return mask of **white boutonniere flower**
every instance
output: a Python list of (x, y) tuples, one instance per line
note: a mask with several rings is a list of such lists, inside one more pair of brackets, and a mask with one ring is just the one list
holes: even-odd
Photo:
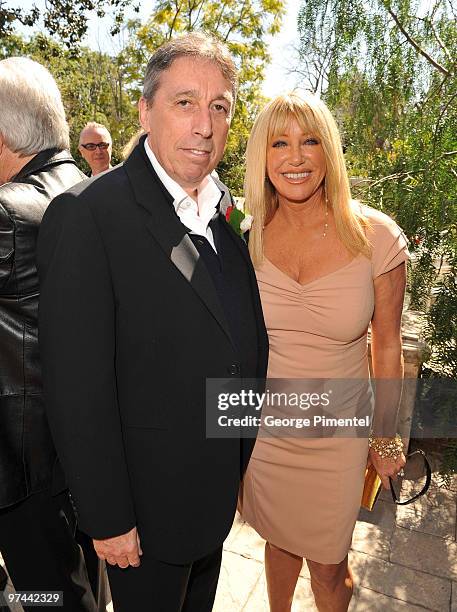
[(251, 228), (253, 220), (253, 216), (248, 214), (244, 212), (242, 208), (237, 205), (233, 205), (228, 208), (227, 209), (225, 214), (227, 222), (231, 225), (235, 232), (241, 237), (243, 237), (243, 234)]
[(251, 229), (252, 224), (253, 220), (253, 216), (249, 214), (246, 214), (243, 220), (241, 221), (240, 226), (240, 230), (244, 233), (249, 230)]

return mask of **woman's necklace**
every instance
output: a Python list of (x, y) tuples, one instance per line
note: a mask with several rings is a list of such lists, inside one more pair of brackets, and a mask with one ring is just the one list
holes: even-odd
[(322, 236), (322, 238), (325, 238), (327, 234), (328, 228), (328, 201), (326, 197), (325, 202), (325, 211), (324, 228)]
[[(324, 226), (322, 236), (322, 238), (325, 238), (327, 234), (328, 228), (328, 201), (326, 197), (325, 202), (325, 209)], [(264, 230), (266, 226), (264, 224), (263, 228)]]

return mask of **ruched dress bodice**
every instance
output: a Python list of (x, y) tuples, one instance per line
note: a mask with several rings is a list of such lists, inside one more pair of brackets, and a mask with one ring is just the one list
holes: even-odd
[[(363, 211), (370, 224), (367, 234), (372, 246), (372, 259), (360, 255), (326, 275), (302, 285), (288, 276), (265, 258), (256, 270), (270, 345), (268, 375), (269, 379), (369, 379), (367, 333), (375, 305), (374, 281), (379, 276), (393, 269), (408, 259), (407, 242), (403, 232), (388, 216), (364, 206)], [(272, 435), (262, 436), (262, 431), (257, 440), (240, 495), (240, 506), (243, 517), (266, 539), (276, 546), (303, 557), (322, 563), (339, 563), (347, 554), (360, 504), (368, 449), (366, 438), (316, 435), (296, 439)], [(341, 403), (341, 412), (347, 411), (348, 406)]]

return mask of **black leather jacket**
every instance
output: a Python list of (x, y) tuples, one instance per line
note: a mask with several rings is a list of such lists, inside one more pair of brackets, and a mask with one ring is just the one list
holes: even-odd
[(39, 226), (46, 207), (55, 196), (69, 188), (86, 177), (79, 171), (71, 155), (67, 151), (47, 150), (39, 153), (9, 182), (0, 186), (0, 508), (16, 503), (33, 493), (51, 486), (56, 456), (45, 415), (42, 397), (41, 379), (37, 335), (37, 324), (39, 289), (35, 257), (36, 244)]

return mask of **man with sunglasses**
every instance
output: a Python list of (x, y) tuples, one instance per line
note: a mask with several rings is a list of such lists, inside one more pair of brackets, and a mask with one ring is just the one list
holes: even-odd
[(95, 176), (111, 168), (112, 142), (111, 136), (108, 130), (104, 125), (94, 122), (90, 122), (85, 125), (80, 134), (79, 141), (79, 152), (91, 168), (91, 176)]

